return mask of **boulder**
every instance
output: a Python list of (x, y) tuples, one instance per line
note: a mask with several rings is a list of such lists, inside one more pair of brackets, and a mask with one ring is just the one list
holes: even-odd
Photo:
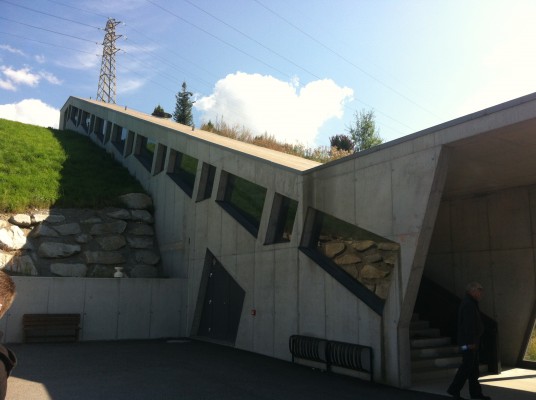
[(346, 246), (343, 242), (336, 242), (330, 241), (332, 242), (327, 242), (322, 245), (323, 253), (329, 258), (332, 258), (336, 256), (344, 251)]
[(382, 268), (377, 265), (367, 264), (362, 269), (360, 273), (360, 278), (363, 279), (381, 279), (386, 277), (389, 273), (389, 272)]
[(87, 264), (104, 264), (108, 265), (113, 264), (122, 264), (126, 262), (123, 256), (120, 252), (110, 251), (85, 251), (84, 256)]
[(38, 272), (31, 257), (26, 255), (18, 256), (14, 257), (8, 265), (6, 265), (5, 269), (18, 274), (29, 276), (37, 276)]
[(77, 223), (69, 223), (67, 224), (57, 225), (52, 228), (55, 230), (62, 236), (75, 235), (81, 233), (81, 229), (79, 224)]
[(12, 224), (16, 225), (17, 226), (26, 228), (31, 226), (32, 224), (31, 218), (30, 215), (24, 214), (18, 214), (11, 216), (8, 221)]
[(48, 214), (46, 218), (46, 222), (52, 224), (61, 223), (65, 222), (65, 216), (61, 214)]
[(118, 210), (107, 213), (107, 217), (108, 216), (112, 218), (117, 219), (127, 220), (131, 219), (131, 215), (129, 211), (125, 209), (122, 209)]
[(83, 232), (75, 237), (75, 241), (80, 244), (84, 244), (88, 243), (92, 240), (92, 236)]
[(154, 246), (154, 241), (152, 237), (127, 237), (127, 241), (130, 247), (134, 248), (135, 249), (146, 249), (153, 248)]
[(157, 264), (160, 260), (160, 256), (155, 252), (150, 250), (138, 250), (137, 252), (136, 250), (134, 257), (136, 262), (142, 264), (146, 264), (153, 265)]
[(154, 221), (152, 214), (145, 210), (132, 210), (131, 214), (132, 216), (132, 220), (152, 224)]
[(125, 246), (126, 242), (125, 238), (121, 235), (111, 235), (109, 236), (101, 236), (96, 238), (96, 240), (99, 244), (102, 249), (108, 251), (113, 250), (117, 250)]
[(50, 242), (43, 242), (39, 247), (38, 252), (38, 256), (46, 258), (63, 258), (71, 256), (80, 253), (81, 249), (80, 245), (75, 245), (62, 243)]
[(119, 196), (119, 200), (129, 209), (147, 209), (151, 207), (153, 203), (151, 197), (143, 193), (132, 193)]
[(32, 238), (49, 237), (59, 237), (59, 235), (57, 231), (51, 228), (47, 225), (42, 223), (39, 223), (32, 231), (30, 235)]
[(12, 225), (8, 228), (4, 228), (0, 229), (0, 249), (11, 251), (18, 250), (22, 249), (27, 244), (27, 239), (22, 230), (16, 225)]
[(154, 234), (154, 228), (150, 225), (142, 223), (137, 223), (132, 225), (131, 225), (128, 230), (127, 230), (129, 234), (139, 236), (153, 236)]
[(122, 220), (118, 220), (113, 222), (107, 223), (101, 223), (93, 225), (90, 230), (90, 235), (103, 235), (118, 234), (123, 233), (128, 223)]
[(392, 242), (380, 242), (382, 243), (378, 243), (378, 249), (382, 250), (391, 251), (397, 251), (400, 249), (400, 245), (398, 243)]
[(52, 263), (50, 266), (50, 271), (56, 275), (68, 277), (85, 277), (87, 273), (87, 265), (80, 263)]
[(376, 243), (374, 241), (370, 240), (363, 240), (359, 241), (356, 241), (352, 242), (352, 247), (358, 251), (363, 252), (361, 251), (365, 251), (376, 245)]
[(361, 262), (361, 258), (356, 250), (350, 247), (347, 247), (345, 251), (334, 258), (333, 260), (336, 264), (341, 265), (355, 264)]

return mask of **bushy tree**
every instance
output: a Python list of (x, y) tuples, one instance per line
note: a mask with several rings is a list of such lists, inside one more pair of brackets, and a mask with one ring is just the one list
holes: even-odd
[(171, 116), (170, 114), (165, 112), (163, 108), (159, 105), (155, 107), (153, 112), (151, 115), (159, 117), (168, 118), (172, 117)]
[(346, 128), (351, 138), (354, 145), (354, 152), (357, 152), (368, 149), (374, 146), (381, 144), (383, 141), (379, 134), (379, 130), (376, 128), (374, 110), (365, 111), (367, 110), (362, 110), (354, 114), (354, 120), (353, 124)]
[(354, 145), (354, 144), (352, 140), (349, 136), (343, 134), (339, 134), (329, 138), (332, 149), (334, 146), (337, 150), (352, 151), (353, 153)]
[(187, 91), (187, 87), (186, 82), (182, 82), (182, 89), (176, 96), (176, 105), (175, 110), (173, 114), (173, 118), (176, 122), (187, 125), (193, 125), (192, 107), (195, 101), (191, 101), (191, 97), (194, 96), (192, 92)]

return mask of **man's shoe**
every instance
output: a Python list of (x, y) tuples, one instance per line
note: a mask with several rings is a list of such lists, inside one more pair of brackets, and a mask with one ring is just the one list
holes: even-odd
[(454, 400), (465, 400), (459, 393), (455, 393), (449, 390), (447, 390), (447, 393), (451, 395)]

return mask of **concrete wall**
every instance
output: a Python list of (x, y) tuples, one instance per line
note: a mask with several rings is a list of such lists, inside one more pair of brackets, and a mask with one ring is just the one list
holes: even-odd
[(495, 192), (484, 196), (444, 200), (441, 205), (425, 271), (425, 275), (460, 297), (464, 294), (465, 285), (471, 281), (480, 281), (485, 288), (484, 297), (481, 303), (481, 310), (498, 322), (502, 364), (515, 365), (517, 358), (524, 350), (522, 346), (527, 327), (532, 326), (531, 316), (536, 299), (536, 264), (535, 259), (536, 251), (536, 185)]
[[(536, 127), (536, 96), (530, 96), (506, 105), (501, 105), (322, 166), (312, 162), (232, 140), (114, 105), (74, 98), (69, 99), (62, 110), (60, 127), (87, 134), (80, 125), (65, 119), (65, 112), (71, 105), (151, 139), (167, 148), (168, 155), (164, 172), (149, 171), (132, 155), (123, 157), (111, 143), (103, 143), (89, 131), (89, 137), (115, 156), (149, 191), (155, 202), (155, 225), (165, 273), (188, 282), (180, 295), (181, 335), (196, 335), (194, 322), (199, 316), (197, 305), (207, 249), (246, 292), (235, 347), (289, 360), (288, 339), (291, 334), (303, 334), (371, 346), (374, 350), (376, 378), (395, 386), (408, 386), (411, 381), (409, 326), (423, 271), (440, 280), (442, 285), (458, 291), (469, 277), (477, 277), (493, 291), (483, 305), (504, 326), (511, 323), (515, 332), (501, 340), (517, 342), (535, 299), (532, 222), (534, 217), (532, 189), (511, 189), (513, 182), (519, 187), (536, 184), (536, 162), (532, 152), (532, 133)], [(394, 269), (383, 312), (376, 312), (300, 250), (300, 238), (308, 235), (305, 218), (310, 207), (400, 244), (400, 258)], [(235, 175), (267, 188), (267, 193), (257, 238), (252, 235), (218, 204), (220, 178), (223, 172)], [(195, 195), (203, 161), (217, 168), (212, 198), (198, 202), (186, 195), (165, 173), (171, 149), (199, 159)], [(299, 202), (291, 240), (286, 243), (264, 244), (275, 192)], [(512, 343), (503, 345), (506, 363), (512, 361)], [(434, 252), (428, 256), (435, 225)], [(484, 204), (474, 193), (488, 193)], [(517, 293), (507, 286), (519, 284), (522, 289)], [(510, 152), (503, 152), (504, 143), (508, 143)], [(498, 153), (502, 162), (497, 169)]]
[(22, 318), (24, 314), (35, 313), (81, 313), (81, 323), (80, 340), (87, 341), (98, 340), (145, 339), (179, 337), (184, 330), (181, 315), (182, 310), (181, 295), (186, 289), (186, 281), (181, 279), (153, 279), (145, 278), (131, 279), (47, 278), (14, 276), (17, 289), (17, 298), (5, 316), (0, 321), (0, 330), (5, 333), (1, 341), (11, 343), (18, 343), (23, 341)]

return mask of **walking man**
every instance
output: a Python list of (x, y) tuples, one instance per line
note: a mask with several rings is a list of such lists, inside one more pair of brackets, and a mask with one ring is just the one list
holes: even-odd
[(469, 385), (469, 391), (471, 399), (477, 399), (490, 400), (490, 397), (483, 395), (481, 386), (478, 380), (479, 376), (479, 358), (478, 354), (480, 339), (484, 331), (484, 326), (482, 321), (478, 304), (482, 297), (483, 293), (483, 286), (477, 282), (471, 282), (466, 287), (466, 293), (460, 305), (458, 312), (458, 343), (462, 352), (463, 357), (462, 362), (452, 382), (447, 391), (455, 399), (463, 399), (460, 394), (461, 390), (467, 380)]

